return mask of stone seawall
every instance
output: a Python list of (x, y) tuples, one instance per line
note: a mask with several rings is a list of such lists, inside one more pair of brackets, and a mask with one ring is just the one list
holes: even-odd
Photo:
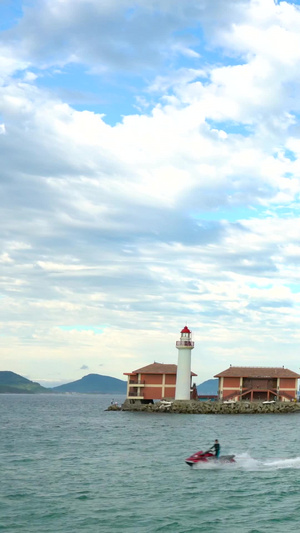
[(238, 402), (230, 404), (226, 404), (221, 402), (214, 402), (206, 401), (202, 402), (193, 400), (189, 401), (175, 401), (169, 404), (162, 402), (158, 402), (154, 404), (131, 404), (127, 399), (121, 407), (121, 411), (134, 411), (152, 413), (170, 413), (193, 414), (267, 414), (272, 413), (279, 414), (299, 412), (300, 414), (300, 404), (293, 402), (277, 402), (273, 404), (264, 404), (261, 402)]

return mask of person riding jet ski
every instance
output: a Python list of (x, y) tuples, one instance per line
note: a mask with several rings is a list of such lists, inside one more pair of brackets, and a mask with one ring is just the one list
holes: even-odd
[(210, 450), (214, 450), (215, 454), (215, 457), (218, 459), (220, 455), (220, 445), (218, 439), (215, 439), (215, 443), (214, 444), (210, 449)]
[[(218, 439), (216, 439), (214, 445), (208, 450), (204, 452), (202, 450), (193, 454), (184, 461), (191, 467), (198, 463), (206, 463), (213, 462), (211, 463), (217, 462), (222, 464), (225, 463), (235, 463), (235, 455), (224, 455), (220, 456), (220, 445)], [(214, 452), (210, 451), (214, 449)]]

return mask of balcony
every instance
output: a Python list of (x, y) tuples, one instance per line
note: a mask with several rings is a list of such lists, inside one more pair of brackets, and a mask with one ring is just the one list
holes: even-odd
[(141, 387), (139, 386), (144, 386), (145, 384), (145, 380), (140, 380), (130, 379), (129, 382), (130, 385), (135, 385)]
[(130, 387), (128, 393), (128, 398), (144, 399), (144, 390), (138, 390), (138, 388), (136, 387)]
[(176, 341), (176, 348), (180, 347), (193, 348), (194, 348), (194, 341), (184, 340), (179, 340), (181, 341)]

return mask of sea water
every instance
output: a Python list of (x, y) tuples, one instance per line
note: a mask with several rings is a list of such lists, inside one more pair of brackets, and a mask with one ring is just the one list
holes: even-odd
[[(191, 415), (160, 413), (138, 413), (105, 411), (111, 400), (109, 396), (95, 395), (0, 395), (0, 477), (0, 531), (30, 533), (111, 533), (118, 532), (135, 533), (178, 532), (232, 533), (297, 532), (300, 527), (300, 458), (299, 431), (300, 415)], [(222, 454), (236, 454), (236, 464), (205, 464), (190, 468), (184, 459), (200, 449), (206, 449), (212, 445), (216, 437), (220, 440)]]

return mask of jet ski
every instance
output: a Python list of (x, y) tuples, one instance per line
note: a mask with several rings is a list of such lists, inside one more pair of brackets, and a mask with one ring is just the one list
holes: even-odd
[(219, 456), (219, 458), (216, 458), (214, 454), (209, 450), (205, 452), (201, 451), (197, 452), (186, 459), (185, 462), (190, 466), (192, 466), (199, 463), (235, 463), (234, 455), (227, 455)]

